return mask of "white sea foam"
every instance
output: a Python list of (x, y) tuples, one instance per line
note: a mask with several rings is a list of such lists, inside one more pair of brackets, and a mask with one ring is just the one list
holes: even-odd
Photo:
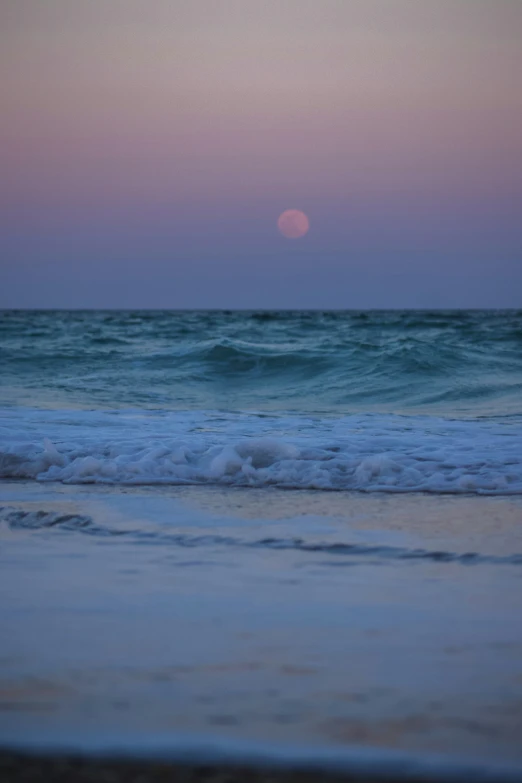
[(51, 411), (5, 409), (0, 416), (0, 477), (74, 483), (149, 484), (215, 484), (324, 490), (397, 491), (503, 494), (522, 494), (522, 423), (487, 420), (455, 421), (437, 418), (382, 415), (366, 415), (324, 418), (289, 415), (228, 414), (219, 412)]

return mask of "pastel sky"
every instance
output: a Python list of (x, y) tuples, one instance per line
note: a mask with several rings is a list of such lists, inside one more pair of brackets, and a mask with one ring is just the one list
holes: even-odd
[[(1, 0), (0, 11), (1, 125), (0, 307), (331, 308), (404, 307), (522, 307), (522, 0)], [(310, 219), (310, 232), (302, 239), (287, 240), (276, 230), (279, 213), (292, 208), (303, 210)]]

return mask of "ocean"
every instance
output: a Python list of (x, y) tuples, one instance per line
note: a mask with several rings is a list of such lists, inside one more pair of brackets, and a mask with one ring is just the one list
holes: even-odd
[(0, 743), (4, 746), (72, 747), (90, 751), (228, 753), (328, 760), (340, 764), (438, 763), (439, 778), (446, 764), (508, 765), (522, 771), (522, 311), (260, 311), (5, 311), (0, 314), (0, 653)]

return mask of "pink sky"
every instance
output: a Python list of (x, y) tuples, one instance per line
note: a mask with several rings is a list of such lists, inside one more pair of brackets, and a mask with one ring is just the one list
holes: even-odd
[[(522, 306), (522, 4), (517, 0), (80, 0), (4, 0), (1, 7), (2, 126), (0, 134), (4, 173), (0, 193), (4, 209), (1, 306), (212, 306), (221, 307)], [(275, 227), (278, 214), (289, 207), (306, 211), (314, 228), (295, 248), (279, 236)]]

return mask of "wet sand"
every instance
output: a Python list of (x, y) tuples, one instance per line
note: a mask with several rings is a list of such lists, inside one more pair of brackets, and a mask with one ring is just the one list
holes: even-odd
[[(175, 737), (184, 732), (230, 742), (254, 741), (343, 749), (362, 746), (371, 754), (382, 750), (521, 763), (522, 700), (521, 567), (508, 558), (522, 551), (521, 499), (369, 495), (190, 488), (114, 488), (4, 483), (4, 502), (12, 508), (91, 516), (94, 528), (16, 527), (3, 522), (0, 580), (3, 639), (0, 660), (0, 741), (4, 748), (59, 739), (69, 732), (75, 738), (123, 736), (129, 748), (161, 735)], [(34, 774), (58, 780), (59, 756), (51, 769), (49, 755), (37, 762), (6, 755), (14, 781)], [(104, 767), (111, 775), (156, 775), (157, 763), (128, 762)], [(176, 765), (176, 775), (229, 774), (227, 765), (200, 767)], [(362, 546), (353, 556), (336, 554), (338, 542)], [(95, 761), (80, 763), (81, 775), (102, 774)], [(467, 565), (465, 553), (476, 553), (483, 559)], [(265, 541), (282, 541), (283, 546), (260, 546)]]

